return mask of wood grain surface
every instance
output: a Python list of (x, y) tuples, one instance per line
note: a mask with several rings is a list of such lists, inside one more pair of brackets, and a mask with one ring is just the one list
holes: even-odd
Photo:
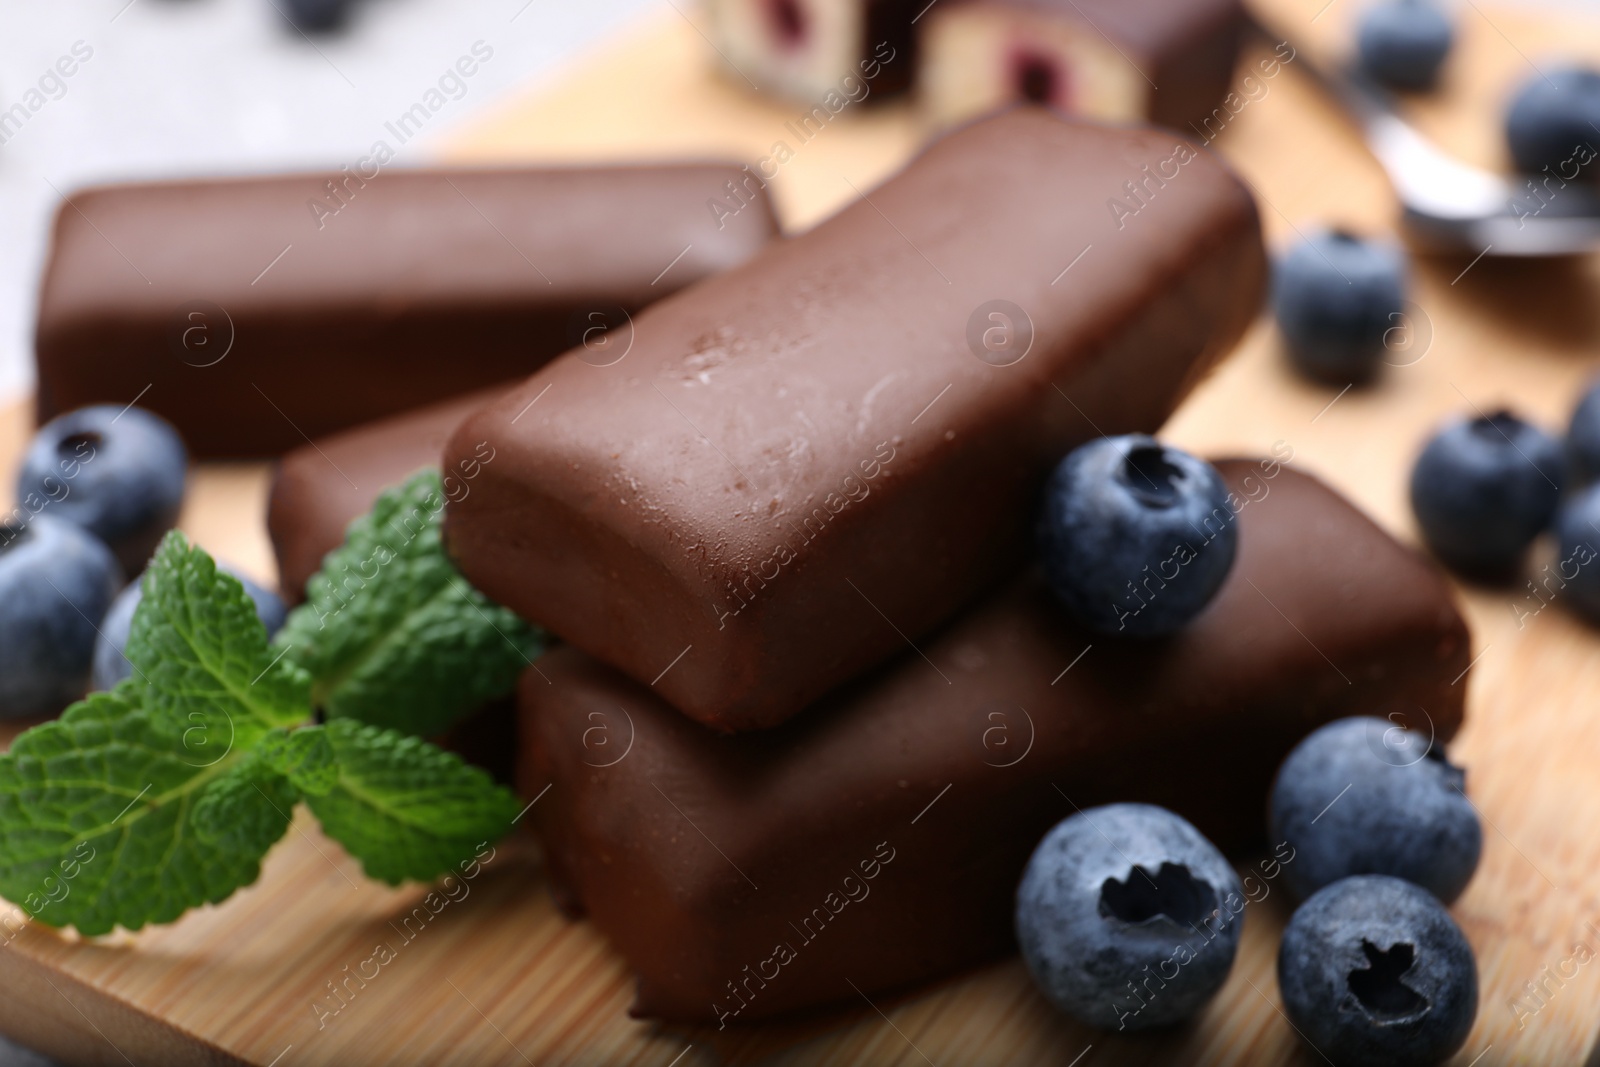
[[(1223, 991), (1195, 1022), (1168, 1033), (1134, 1039), (1094, 1033), (1058, 1018), (1032, 990), (1015, 959), (899, 996), (862, 1002), (818, 1018), (722, 1034), (629, 1020), (625, 966), (588, 925), (561, 920), (545, 892), (536, 846), (508, 841), (477, 879), (408, 941), (398, 928), (426, 890), (374, 884), (303, 815), (267, 860), (260, 883), (167, 927), (89, 942), (31, 926), (10, 937), (0, 971), (0, 1029), (71, 1064), (633, 1064), (672, 1067), (719, 1063), (880, 1065), (1322, 1064), (1282, 1017), (1274, 977), (1275, 947), (1288, 910), (1281, 892), (1250, 908), (1238, 961)], [(1454, 911), (1477, 952), (1482, 994), (1477, 1024), (1455, 1065), (1582, 1064), (1597, 1041), (1600, 963), (1573, 961), (1577, 942), (1600, 951), (1600, 635), (1553, 604), (1535, 614), (1519, 588), (1463, 588), (1477, 656), (1466, 677), (1470, 719), (1451, 752), (1469, 768), (1468, 791), (1486, 822), (1484, 863)], [(1201, 452), (1262, 451), (1286, 441), (1298, 466), (1332, 481), (1402, 539), (1415, 539), (1403, 492), (1410, 462), (1432, 426), (1451, 414), (1508, 404), (1554, 430), (1564, 423), (1579, 388), (1600, 366), (1600, 259), (1507, 263), (1468, 256), (1414, 260), (1413, 335), (1373, 386), (1342, 391), (1305, 384), (1286, 371), (1273, 327), (1264, 320), (1172, 420), (1166, 436)], [(453, 162), (621, 160), (765, 155), (800, 108), (760, 99), (714, 68), (716, 55), (688, 19), (670, 10), (459, 134), (445, 153)], [(1324, 221), (1390, 233), (1398, 213), (1383, 178), (1349, 128), (1291, 62), (1274, 78), (1239, 83), (1240, 102), (1214, 140), (1256, 190), (1275, 246)], [(1600, 57), (1600, 22), (1540, 19), (1466, 2), (1460, 7), (1461, 39), (1440, 96), (1415, 108), (1418, 124), (1467, 159), (1503, 167), (1499, 120), (1509, 88), (1561, 54)], [(845, 112), (799, 149), (772, 184), (789, 230), (805, 228), (893, 171), (928, 135), (909, 104)], [(182, 525), (203, 545), (263, 580), (273, 576), (262, 525), (266, 471), (260, 464), (201, 467)], [(1311, 54), (1347, 38), (1356, 0), (1262, 0), (1261, 12)], [(9, 476), (29, 422), (23, 406), (0, 414), (0, 468)], [(329, 993), (383, 941), (396, 958), (339, 1002)], [(1253, 45), (1241, 75), (1268, 49)]]

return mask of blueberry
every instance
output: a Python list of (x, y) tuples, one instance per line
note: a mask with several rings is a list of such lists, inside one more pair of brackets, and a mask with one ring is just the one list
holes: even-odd
[(1178, 630), (1208, 605), (1228, 574), (1236, 554), (1237, 530), (1229, 491), (1212, 465), (1141, 434), (1095, 440), (1070, 452), (1055, 469), (1047, 486), (1038, 536), (1046, 578), (1060, 600), (1080, 623), (1101, 632), (1155, 637)]
[(1358, 31), (1358, 54), (1361, 68), (1368, 76), (1382, 84), (1402, 90), (1423, 90), (1432, 88), (1453, 41), (1453, 26), (1443, 11), (1424, 0), (1392, 0), (1369, 9), (1361, 20)]
[(33, 717), (56, 713), (83, 694), (89, 679), (96, 624), (106, 611), (122, 581), (122, 573), (106, 545), (73, 524), (45, 515), (37, 515), (22, 523), (0, 524), (0, 717)]
[(1464, 772), (1447, 762), (1440, 747), (1428, 737), (1377, 717), (1354, 717), (1326, 724), (1301, 741), (1280, 766), (1270, 797), (1270, 832), (1274, 842), (1288, 842), (1295, 858), (1283, 867), (1290, 889), (1301, 899), (1340, 879), (1359, 874), (1382, 874), (1401, 878), (1425, 888), (1447, 904), (1459, 895), (1474, 873), (1481, 853), (1482, 831), (1475, 810), (1464, 794)]
[(1317, 892), (1294, 913), (1283, 936), (1278, 957), (1279, 986), (1287, 1016), (1308, 1043), (1335, 1067), (1432, 1065), (1443, 1061), (1463, 1045), (1472, 1027), (1477, 1007), (1477, 974), (1472, 951), (1458, 926), (1435, 897), (1406, 881), (1379, 875), (1364, 875), (1338, 881)]
[(1569, 475), (1580, 486), (1600, 479), (1600, 379), (1591, 384), (1574, 410), (1569, 425), (1566, 444)]
[(350, 0), (282, 0), (280, 10), (294, 27), (302, 31), (327, 32), (338, 28), (344, 24), (350, 5)]
[(1367, 381), (1376, 373), (1386, 351), (1386, 339), (1403, 321), (1407, 274), (1400, 251), (1387, 243), (1364, 240), (1342, 229), (1318, 232), (1293, 246), (1276, 265), (1273, 281), (1273, 308), (1291, 363), (1304, 374), (1319, 381), (1348, 384)]
[(102, 405), (73, 410), (55, 418), (39, 430), (27, 449), (18, 478), (18, 501), (34, 513), (45, 507), (53, 517), (75, 523), (97, 536), (110, 547), (126, 574), (140, 572), (164, 534), (175, 524), (184, 496), (187, 453), (176, 431), (158, 416), (139, 408)]
[(1600, 549), (1600, 484), (1595, 484), (1570, 495), (1557, 512), (1554, 529), (1558, 545), (1558, 560), (1548, 567), (1540, 583), (1542, 589), (1530, 593), (1541, 603), (1530, 606), (1530, 610), (1541, 610), (1544, 600), (1560, 597), (1582, 616), (1600, 622)]
[(1443, 562), (1465, 573), (1498, 578), (1513, 570), (1532, 540), (1549, 525), (1559, 502), (1565, 472), (1561, 445), (1550, 435), (1504, 410), (1490, 415), (1467, 418), (1446, 425), (1426, 445), (1413, 468), (1410, 485), (1411, 505), (1426, 544)]
[[(1506, 139), (1517, 168), (1534, 173), (1548, 166), (1567, 181), (1577, 176), (1577, 169), (1593, 160), (1600, 137), (1595, 128), (1600, 125), (1600, 71), (1588, 68), (1561, 68), (1546, 74), (1532, 74), (1514, 96), (1506, 116)], [(1591, 166), (1589, 178), (1595, 177)]]
[(1237, 875), (1218, 850), (1185, 820), (1158, 806), (1123, 803), (1088, 809), (1063, 820), (1045, 836), (1027, 865), (1017, 893), (1016, 930), (1026, 964), (1043, 994), (1060, 1009), (1083, 1022), (1105, 1029), (1143, 1029), (1175, 1023), (1198, 1012), (1223, 983), (1231, 968), (1239, 941), (1245, 902)]
[[(124, 653), (134, 613), (142, 598), (142, 580), (135, 580), (126, 586), (115, 598), (101, 623), (94, 645), (91, 686), (92, 690), (108, 690), (134, 672)], [(265, 626), (269, 635), (275, 634), (285, 621), (287, 609), (281, 598), (275, 593), (255, 583), (229, 564), (219, 564), (217, 569), (238, 579), (254, 603), (257, 614)]]

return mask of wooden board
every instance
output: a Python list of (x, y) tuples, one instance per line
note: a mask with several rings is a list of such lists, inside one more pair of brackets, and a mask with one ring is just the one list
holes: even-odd
[[(1275, 946), (1288, 910), (1280, 893), (1250, 907), (1237, 967), (1219, 996), (1192, 1025), (1133, 1040), (1090, 1032), (1050, 1013), (1014, 959), (899, 997), (876, 998), (819, 1018), (727, 1034), (629, 1020), (626, 969), (590, 926), (564, 922), (551, 908), (534, 846), (508, 842), (459, 902), (453, 902), (408, 942), (397, 928), (424, 890), (388, 890), (362, 879), (355, 864), (303, 817), (267, 860), (259, 884), (167, 927), (89, 942), (28, 926), (11, 938), (0, 971), (0, 1029), (69, 1062), (100, 1064), (633, 1064), (675, 1067), (716, 1063), (808, 1064), (1319, 1064), (1280, 1015), (1274, 973)], [(1578, 940), (1600, 949), (1600, 789), (1592, 770), (1600, 753), (1600, 636), (1554, 606), (1518, 623), (1516, 589), (1462, 589), (1478, 657), (1468, 675), (1469, 723), (1452, 750), (1469, 768), (1469, 792), (1487, 824), (1483, 867), (1454, 910), (1477, 951), (1483, 990), (1477, 1025), (1455, 1064), (1580, 1064), (1595, 1046), (1600, 964), (1565, 964)], [(1327, 477), (1400, 537), (1415, 538), (1403, 495), (1408, 464), (1431, 426), (1451, 413), (1508, 402), (1552, 428), (1563, 423), (1579, 387), (1600, 364), (1600, 263), (1594, 258), (1536, 265), (1459, 257), (1415, 262), (1416, 344), (1374, 387), (1341, 393), (1304, 384), (1285, 371), (1272, 328), (1264, 322), (1173, 419), (1167, 436), (1201, 451), (1261, 451), (1286, 441), (1301, 467)], [(764, 156), (800, 109), (755, 98), (713, 71), (710, 46), (686, 20), (668, 11), (542, 88), (486, 117), (447, 148), (456, 162)], [(1291, 64), (1275, 78), (1241, 84), (1243, 104), (1215, 140), (1257, 190), (1271, 240), (1280, 244), (1321, 219), (1381, 232), (1397, 214), (1382, 177), (1348, 129)], [(1423, 126), (1465, 157), (1499, 166), (1498, 117), (1506, 89), (1553, 51), (1600, 50), (1600, 25), (1543, 21), (1468, 4), (1461, 8), (1461, 49), (1440, 99), (1417, 111)], [(909, 105), (845, 113), (797, 150), (773, 184), (788, 227), (802, 229), (894, 170), (926, 136)], [(203, 467), (182, 525), (202, 544), (260, 578), (272, 577), (262, 528), (264, 467)], [(1325, 44), (1347, 33), (1355, 1), (1264, 0), (1263, 10), (1295, 36)], [(397, 956), (332, 1015), (328, 991), (383, 941)], [(22, 407), (0, 414), (0, 471), (10, 472), (28, 422)], [(1544, 1003), (1510, 1007), (1529, 981), (1545, 983)]]

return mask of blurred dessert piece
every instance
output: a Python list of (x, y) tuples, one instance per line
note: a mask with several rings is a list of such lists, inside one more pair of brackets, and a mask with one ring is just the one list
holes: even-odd
[(734, 78), (769, 93), (820, 106), (836, 113), (849, 103), (895, 95), (909, 87), (915, 67), (913, 51), (915, 17), (928, 0), (708, 0), (708, 16), (717, 48)]
[[(36, 342), (39, 419), (96, 402), (139, 403), (174, 423), (197, 457), (274, 455), (324, 434), (527, 374), (581, 340), (597, 324), (631, 326), (628, 316), (660, 297), (745, 260), (777, 231), (771, 205), (744, 169), (730, 164), (489, 170), (384, 170), (368, 165), (320, 174), (106, 186), (75, 192), (59, 210), (40, 297)], [(732, 186), (739, 188), (738, 210), (714, 210)]]
[[(268, 503), (267, 525), (278, 567), (280, 591), (288, 604), (302, 602), (306, 581), (320, 569), (322, 556), (342, 543), (349, 523), (369, 510), (382, 490), (398, 484), (421, 468), (439, 466), (440, 454), (449, 435), (469, 414), (498, 397), (504, 389), (492, 387), (332, 435), (290, 451), (276, 464)], [(446, 497), (471, 491), (467, 471), (450, 471), (443, 481)]]
[(1151, 121), (1191, 133), (1224, 97), (1233, 71), (1245, 16), (1239, 0), (939, 0), (919, 21), (917, 85), (920, 105), (936, 124), (951, 125), (1017, 101), (1044, 105), (1061, 112), (1111, 122)]

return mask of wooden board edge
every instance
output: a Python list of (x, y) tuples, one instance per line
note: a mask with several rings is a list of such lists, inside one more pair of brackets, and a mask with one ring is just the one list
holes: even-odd
[[(157, 1063), (170, 1067), (251, 1067), (250, 1063), (201, 1038), (88, 985), (21, 952), (11, 952), (0, 970), (0, 1030), (16, 1041), (62, 1063), (92, 1067), (124, 1067), (128, 1064)], [(119, 1035), (116, 1043), (106, 1036), (108, 1031)]]

